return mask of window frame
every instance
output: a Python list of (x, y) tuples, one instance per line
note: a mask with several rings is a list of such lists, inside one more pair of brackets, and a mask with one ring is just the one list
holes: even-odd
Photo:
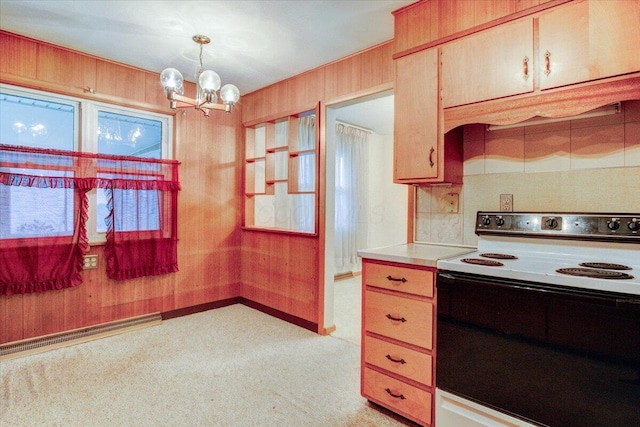
[[(174, 119), (174, 115), (165, 114), (148, 111), (82, 98), (65, 95), (34, 89), (0, 83), (0, 91), (13, 95), (47, 101), (74, 105), (73, 151), (91, 153), (98, 153), (98, 113), (104, 112), (138, 117), (144, 119), (160, 121), (161, 125), (161, 159), (168, 160), (173, 159)], [(89, 245), (102, 245), (106, 243), (106, 232), (97, 232), (97, 189), (92, 189), (87, 193), (89, 204), (88, 216), (86, 226)]]

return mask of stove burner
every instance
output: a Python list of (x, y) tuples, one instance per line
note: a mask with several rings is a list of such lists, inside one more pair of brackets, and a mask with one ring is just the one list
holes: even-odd
[(482, 253), (478, 255), (486, 258), (500, 259), (507, 260), (507, 259), (514, 260), (512, 259), (517, 259), (517, 257), (513, 255), (497, 253)]
[(496, 267), (503, 266), (504, 264), (500, 262), (486, 259), (474, 258), (463, 258), (465, 259), (461, 259), (461, 261), (466, 263), (479, 265)]
[(614, 270), (631, 270), (631, 268), (627, 266), (619, 264), (600, 262), (586, 262), (578, 264), (583, 267), (587, 267), (599, 269)]
[(601, 269), (583, 268), (561, 268), (556, 270), (557, 273), (570, 275), (574, 276), (578, 276), (594, 278), (605, 279), (633, 279), (634, 276), (618, 271), (614, 271)]

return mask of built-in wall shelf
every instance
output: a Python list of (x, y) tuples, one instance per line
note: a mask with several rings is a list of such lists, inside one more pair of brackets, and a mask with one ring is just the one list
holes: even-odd
[(311, 110), (245, 127), (245, 155), (244, 168), (245, 188), (243, 224), (245, 228), (257, 228), (265, 230), (281, 230), (294, 232), (317, 233), (317, 202), (318, 162), (317, 150), (319, 136), (317, 119), (318, 115), (317, 110)]

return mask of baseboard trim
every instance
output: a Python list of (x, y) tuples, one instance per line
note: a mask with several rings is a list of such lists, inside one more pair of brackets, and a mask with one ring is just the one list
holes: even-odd
[(0, 345), (0, 361), (4, 361), (40, 353), (94, 340), (140, 329), (160, 324), (162, 320), (160, 313), (152, 313), (146, 315), (138, 316), (71, 330), (7, 343)]
[(354, 275), (352, 271), (347, 271), (349, 272), (339, 273), (334, 275), (334, 281), (338, 281), (340, 280), (354, 277)]
[(316, 333), (318, 332), (318, 328), (317, 323), (312, 322), (267, 306), (249, 299), (242, 297), (235, 297), (227, 299), (183, 308), (161, 313), (163, 320), (179, 317), (219, 308), (236, 304), (241, 304), (290, 323)]
[(236, 304), (241, 303), (241, 297), (235, 297), (226, 299), (213, 302), (205, 303), (164, 312), (161, 312), (162, 320), (166, 320), (210, 310), (224, 307)]
[(240, 303), (249, 307), (287, 322), (311, 331), (318, 334), (318, 324), (281, 311), (242, 297)]
[(241, 304), (318, 334), (318, 324), (242, 297), (235, 297), (218, 301), (201, 304), (159, 313), (155, 313), (109, 322), (87, 327), (16, 341), (0, 345), (0, 362), (65, 347), (142, 328), (159, 324), (166, 320), (188, 315), (237, 304)]
[(337, 330), (335, 325), (331, 325), (331, 326), (324, 328), (318, 333), (321, 335), (329, 335)]
[(354, 278), (360, 276), (361, 276), (362, 272), (361, 270), (359, 271), (350, 271), (342, 273), (336, 274), (334, 276), (334, 281), (338, 281), (343, 279)]

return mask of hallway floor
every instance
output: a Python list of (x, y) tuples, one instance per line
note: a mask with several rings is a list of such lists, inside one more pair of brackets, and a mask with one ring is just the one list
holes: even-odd
[(362, 275), (338, 280), (334, 284), (334, 318), (336, 329), (330, 336), (341, 339), (359, 346), (361, 341), (361, 281)]

